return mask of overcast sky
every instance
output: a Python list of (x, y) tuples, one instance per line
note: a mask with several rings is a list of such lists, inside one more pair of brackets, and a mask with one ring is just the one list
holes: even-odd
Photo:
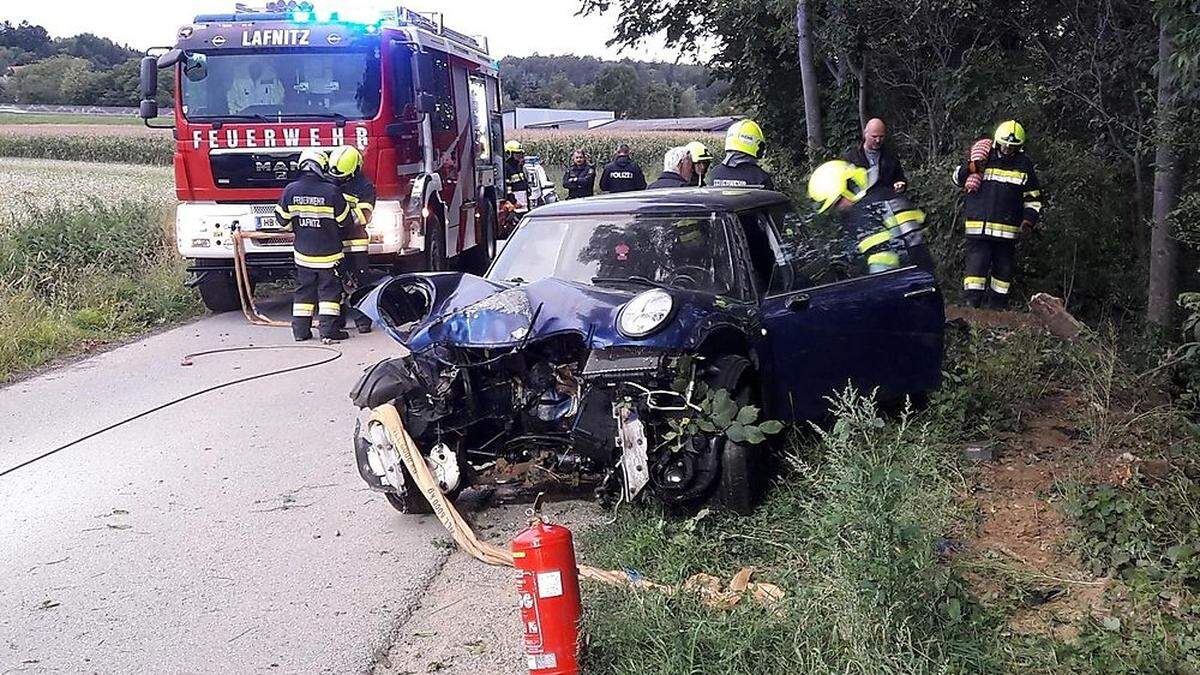
[[(493, 56), (572, 53), (613, 59), (627, 56), (634, 59), (674, 61), (679, 54), (656, 39), (643, 48), (620, 53), (604, 44), (612, 36), (613, 16), (576, 17), (577, 0), (415, 0), (405, 5), (418, 11), (435, 9), (444, 13), (447, 26), (465, 33), (487, 35)], [(42, 25), (55, 37), (91, 32), (140, 49), (172, 43), (178, 27), (191, 21), (197, 13), (231, 12), (236, 0), (60, 0), (53, 2), (30, 0), (3, 0), (5, 7), (0, 12), (0, 18), (18, 23), (23, 20)], [(364, 10), (389, 7), (389, 3), (372, 0), (339, 0), (335, 3), (315, 0), (317, 11)], [(265, 0), (244, 0), (250, 6), (265, 6)]]

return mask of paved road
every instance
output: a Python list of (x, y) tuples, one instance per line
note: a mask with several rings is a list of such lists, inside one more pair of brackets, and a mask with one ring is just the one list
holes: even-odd
[[(353, 672), (369, 669), (445, 558), (444, 532), (432, 517), (403, 518), (361, 484), (348, 450), (355, 414), (346, 394), (364, 366), (392, 352), (390, 340), (378, 333), (341, 344), (344, 356), (331, 364), (241, 385), (198, 398), (109, 432), (0, 479), (0, 672)], [(288, 351), (212, 356), (182, 368), (180, 358), (184, 353), (224, 346), (291, 343), (287, 329), (255, 328), (233, 314), (207, 318), (0, 390), (0, 470), (128, 415), (205, 386), (255, 373), (319, 359), (321, 353)]]

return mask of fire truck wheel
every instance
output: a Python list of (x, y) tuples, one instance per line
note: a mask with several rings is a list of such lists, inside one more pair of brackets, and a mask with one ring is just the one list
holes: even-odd
[(469, 264), (469, 272), (482, 276), (487, 270), (491, 262), (495, 257), (497, 250), (496, 228), (497, 214), (496, 209), (492, 202), (485, 201), (480, 224), (479, 233), (481, 238), (469, 252), (468, 258)]
[(426, 250), (426, 271), (444, 271), (448, 269), (445, 244), (445, 231), (443, 222), (439, 213), (432, 211), (426, 219), (426, 230), (427, 234), (425, 242)]
[(204, 305), (213, 313), (222, 313), (236, 310), (240, 308), (241, 304), (233, 272), (215, 271), (208, 271), (197, 286)]

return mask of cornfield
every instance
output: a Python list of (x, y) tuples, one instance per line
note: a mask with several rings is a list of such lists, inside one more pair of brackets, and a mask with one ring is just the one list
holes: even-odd
[[(165, 132), (153, 132), (135, 127), (77, 125), (75, 129), (63, 124), (48, 133), (34, 127), (17, 128), (10, 126), (0, 130), (0, 156), (7, 157), (66, 159), (81, 161), (157, 165), (171, 165), (174, 140)], [(714, 155), (719, 155), (724, 137), (714, 134), (688, 134), (672, 132), (642, 132), (521, 130), (508, 133), (507, 139), (521, 141), (528, 155), (537, 155), (547, 167), (562, 167), (568, 164), (573, 150), (582, 148), (594, 164), (601, 165), (607, 163), (620, 142), (630, 143), (633, 158), (641, 164), (648, 177), (657, 175), (665, 150), (696, 140), (703, 141)]]

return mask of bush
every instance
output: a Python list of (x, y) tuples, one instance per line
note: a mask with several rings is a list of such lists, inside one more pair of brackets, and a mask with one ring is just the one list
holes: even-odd
[(104, 342), (127, 337), (199, 312), (194, 294), (182, 285), (187, 275), (164, 225), (164, 207), (131, 202), (111, 204), (95, 202), (82, 206), (24, 204), (0, 214), (0, 333), (6, 336), (0, 344), (0, 383), (56, 357), (77, 353)]

